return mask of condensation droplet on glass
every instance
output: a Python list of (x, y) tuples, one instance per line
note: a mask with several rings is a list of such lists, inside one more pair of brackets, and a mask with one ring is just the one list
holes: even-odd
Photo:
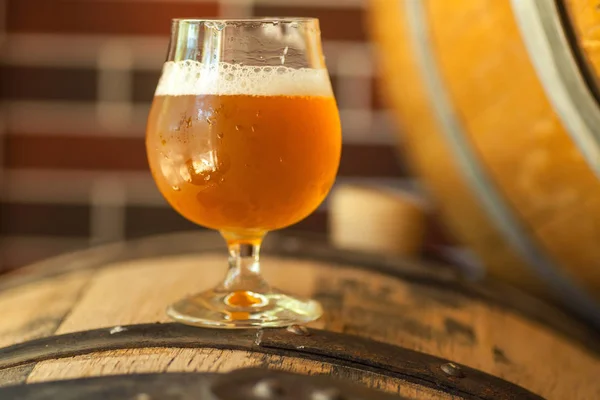
[(256, 117), (259, 118), (261, 114), (261, 112), (259, 111), (256, 112)]
[(285, 62), (286, 55), (287, 55), (289, 50), (289, 46), (286, 46), (283, 51), (281, 57), (280, 55), (281, 64), (283, 65)]
[(207, 174), (204, 178), (205, 181), (209, 181), (211, 179), (211, 175), (209, 174)]
[(247, 163), (245, 163), (244, 166), (246, 168), (248, 168), (250, 165)]
[(211, 118), (207, 116), (206, 118), (206, 122), (210, 125), (214, 124), (213, 123), (212, 119)]
[(179, 186), (174, 185), (173, 187), (172, 185), (172, 190), (176, 191), (180, 191), (181, 190)]
[(222, 175), (219, 179), (219, 182), (222, 183), (225, 181), (224, 175), (223, 177)]
[(255, 127), (253, 124), (251, 127), (251, 131), (254, 132), (255, 132)]
[(224, 137), (224, 133), (223, 132), (219, 132), (218, 134), (217, 132), (217, 137), (218, 139), (222, 139)]
[(281, 157), (279, 157), (279, 162), (282, 163), (283, 163), (283, 158)]
[(243, 130), (241, 129), (243, 128), (239, 125), (235, 125), (236, 132), (237, 131)]

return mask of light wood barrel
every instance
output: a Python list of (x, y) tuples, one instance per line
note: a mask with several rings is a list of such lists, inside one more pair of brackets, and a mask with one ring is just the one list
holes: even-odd
[[(355, 384), (411, 399), (600, 399), (600, 342), (596, 333), (541, 302), (491, 282), (476, 283), (459, 278), (454, 271), (437, 265), (335, 249), (312, 239), (269, 235), (263, 249), (264, 274), (277, 288), (318, 299), (324, 305), (325, 316), (305, 328), (253, 330), (225, 330), (203, 329), (169, 322), (164, 307), (184, 295), (213, 286), (225, 274), (226, 250), (218, 234), (181, 233), (94, 249), (52, 259), (7, 275), (0, 279), (0, 386), (16, 385), (6, 391), (23, 394), (23, 385), (113, 375), (132, 375), (131, 386), (149, 378), (137, 374), (174, 373), (223, 373), (251, 367), (308, 375), (327, 375), (346, 384)], [(99, 385), (98, 381), (69, 381), (66, 386)], [(124, 384), (125, 380), (107, 382), (115, 387)], [(57, 389), (58, 382), (38, 393)]]
[(559, 301), (600, 329), (600, 110), (598, 103), (598, 81), (600, 12), (595, 1), (577, 0), (447, 0), (370, 0), (369, 22), (384, 77), (382, 87), (402, 129), (401, 140), (415, 172), (424, 180), (442, 212), (449, 230), (474, 250), (493, 276), (520, 286), (533, 293)]

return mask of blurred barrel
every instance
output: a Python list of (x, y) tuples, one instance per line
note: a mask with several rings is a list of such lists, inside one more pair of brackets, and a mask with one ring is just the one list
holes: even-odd
[[(185, 294), (211, 287), (223, 276), (227, 261), (223, 240), (216, 234), (189, 233), (150, 238), (136, 242), (94, 249), (52, 259), (0, 279), (0, 387), (72, 380), (31, 389), (0, 389), (0, 398), (25, 400), (29, 394), (80, 390), (78, 397), (57, 396), (49, 398), (78, 398), (100, 386), (115, 390), (127, 383), (137, 387), (151, 379), (138, 374), (175, 373), (223, 373), (249, 367), (307, 375), (329, 375), (344, 385), (359, 384), (364, 388), (381, 390), (408, 399), (557, 399), (600, 399), (598, 335), (572, 319), (532, 298), (489, 284), (476, 285), (459, 280), (452, 271), (441, 266), (335, 249), (318, 240), (269, 235), (264, 247), (264, 273), (271, 283), (283, 290), (318, 299), (326, 309), (323, 318), (303, 328), (252, 330), (221, 330), (197, 328), (169, 322), (164, 307)], [(273, 397), (244, 395), (244, 373), (221, 379), (230, 379), (231, 397), (224, 395), (217, 398), (328, 399), (314, 395), (288, 396), (305, 385), (297, 378), (272, 393)], [(148, 385), (140, 399), (157, 398), (170, 387), (186, 389), (178, 376), (156, 385)], [(78, 381), (108, 375), (122, 375), (117, 379), (105, 381)], [(280, 376), (263, 371), (262, 379), (279, 381)], [(378, 398), (356, 393), (347, 398)], [(318, 384), (318, 380), (306, 380), (306, 385)]]
[(415, 171), (426, 183), (444, 217), (448, 229), (474, 250), (492, 275), (540, 295), (557, 299), (600, 329), (600, 108), (598, 104), (598, 79), (600, 68), (600, 12), (595, 1), (477, 0), (438, 1), (434, 0), (370, 0), (369, 23), (381, 64), (384, 92), (401, 128), (401, 144)]

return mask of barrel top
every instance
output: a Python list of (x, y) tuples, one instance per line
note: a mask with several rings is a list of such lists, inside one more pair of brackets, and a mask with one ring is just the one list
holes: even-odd
[[(530, 320), (542, 323), (600, 353), (600, 343), (597, 332), (553, 307), (509, 286), (483, 278), (474, 279), (447, 265), (415, 259), (405, 259), (392, 255), (367, 253), (336, 248), (329, 244), (326, 238), (320, 235), (290, 235), (270, 233), (262, 245), (261, 258), (280, 257), (304, 260), (314, 260), (330, 264), (367, 270), (393, 276), (413, 283), (437, 288), (444, 292), (457, 293), (503, 307), (523, 315)], [(0, 292), (29, 283), (78, 271), (100, 269), (118, 263), (143, 259), (152, 259), (189, 254), (207, 253), (226, 254), (226, 246), (223, 239), (216, 232), (188, 231), (152, 236), (135, 240), (103, 245), (50, 258), (5, 275), (0, 281)], [(441, 301), (454, 302), (451, 295)]]
[[(335, 249), (318, 239), (273, 235), (265, 242), (262, 265), (266, 279), (279, 289), (319, 300), (325, 309), (324, 317), (309, 324), (311, 335), (306, 337), (284, 330), (238, 332), (207, 330), (204, 336), (195, 328), (169, 323), (164, 307), (185, 295), (211, 287), (221, 280), (227, 266), (226, 248), (218, 234), (197, 232), (167, 235), (101, 247), (59, 257), (25, 268), (6, 277), (0, 292), (0, 306), (4, 317), (0, 329), (0, 349), (0, 381), (29, 383), (118, 373), (208, 371), (264, 365), (303, 373), (331, 373), (343, 379), (356, 379), (352, 374), (367, 369), (361, 375), (373, 388), (380, 384), (398, 393), (409, 383), (448, 394), (487, 396), (490, 387), (503, 387), (495, 384), (481, 385), (480, 373), (487, 378), (501, 377), (533, 394), (564, 396), (575, 384), (584, 396), (599, 390), (596, 371), (600, 365), (600, 358), (585, 347), (584, 342), (598, 343), (594, 334), (548, 306), (511, 291), (498, 292), (494, 284), (469, 281), (450, 268), (423, 262)], [(550, 388), (547, 382), (560, 374), (565, 378)], [(577, 370), (563, 371), (563, 365), (578, 365)], [(520, 390), (512, 387), (503, 393), (507, 394)]]

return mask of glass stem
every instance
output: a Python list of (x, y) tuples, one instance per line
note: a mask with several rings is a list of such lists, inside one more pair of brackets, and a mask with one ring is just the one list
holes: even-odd
[(259, 258), (260, 248), (260, 243), (241, 243), (237, 242), (228, 244), (229, 256), (229, 269), (226, 277), (221, 287), (222, 290), (230, 293), (242, 291), (245, 292), (253, 292), (259, 294), (265, 294), (270, 291), (270, 287), (261, 275)]

